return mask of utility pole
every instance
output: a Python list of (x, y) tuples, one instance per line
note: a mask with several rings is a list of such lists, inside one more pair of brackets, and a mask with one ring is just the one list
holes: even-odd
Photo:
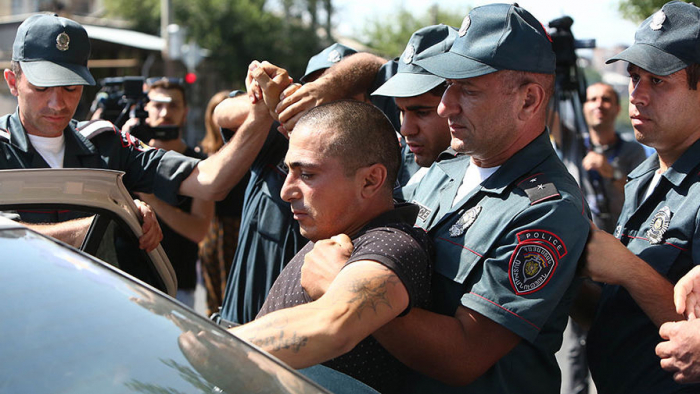
[(162, 52), (162, 57), (164, 60), (164, 74), (167, 76), (172, 76), (175, 70), (173, 61), (170, 57), (171, 50), (170, 45), (170, 33), (168, 28), (171, 24), (173, 19), (172, 0), (161, 0), (161, 25), (160, 32), (164, 42), (164, 46)]

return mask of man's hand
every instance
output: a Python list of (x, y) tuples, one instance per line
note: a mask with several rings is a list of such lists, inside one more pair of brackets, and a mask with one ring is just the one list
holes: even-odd
[(142, 228), (143, 234), (139, 239), (139, 248), (149, 252), (155, 249), (162, 240), (163, 236), (161, 228), (157, 220), (156, 215), (149, 205), (140, 200), (134, 200), (143, 221)]
[(287, 131), (291, 132), (299, 119), (305, 112), (325, 102), (329, 102), (343, 98), (340, 91), (332, 87), (328, 78), (322, 77), (313, 82), (310, 82), (291, 91), (284, 91), (281, 100), (275, 109), (279, 120)]
[(315, 300), (324, 295), (328, 287), (338, 274), (349, 258), (354, 248), (351, 240), (346, 234), (341, 234), (332, 237), (326, 240), (322, 240), (315, 243), (313, 250), (306, 254), (301, 271), (301, 284), (305, 291)]
[(674, 301), (677, 313), (686, 315), (685, 316), (690, 320), (700, 317), (700, 266), (696, 266), (678, 281), (674, 288)]
[(674, 374), (674, 380), (680, 383), (691, 383), (700, 382), (700, 319), (696, 319), (689, 321), (670, 322), (663, 324), (660, 328), (659, 335), (668, 341), (659, 343), (656, 348), (656, 353), (661, 359), (660, 364), (663, 369)]
[(284, 89), (288, 87), (293, 81), (286, 70), (265, 61), (261, 63), (254, 62), (249, 69), (250, 74), (257, 84), (262, 90), (262, 97), (265, 104), (268, 108), (270, 114), (275, 120), (279, 119), (275, 109), (280, 101), (280, 97)]
[(582, 164), (583, 168), (588, 171), (593, 170), (597, 171), (599, 174), (605, 178), (613, 178), (614, 172), (612, 165), (608, 161), (606, 157), (603, 154), (591, 151), (583, 158)]

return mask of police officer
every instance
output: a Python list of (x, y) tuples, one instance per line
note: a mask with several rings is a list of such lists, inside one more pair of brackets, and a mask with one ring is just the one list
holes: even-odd
[(423, 170), (418, 169), (402, 188), (401, 195), (404, 200), (409, 193), (410, 185), (415, 186), (427, 170), (443, 151), (449, 147), (451, 137), (447, 120), (438, 115), (437, 108), (441, 97), (445, 90), (445, 80), (429, 73), (419, 66), (415, 62), (433, 55), (447, 52), (457, 36), (457, 29), (444, 25), (433, 25), (418, 30), (411, 37), (404, 51), (397, 61), (398, 65), (397, 72), (371, 95), (393, 97), (401, 115), (401, 126), (400, 131), (411, 154), (410, 156)]
[(236, 146), (227, 145), (215, 155), (204, 161), (186, 157), (174, 152), (150, 148), (127, 133), (120, 132), (108, 121), (97, 121), (81, 124), (71, 119), (77, 108), (84, 85), (95, 85), (87, 66), (91, 46), (85, 29), (78, 23), (55, 15), (39, 14), (30, 17), (19, 26), (13, 46), (11, 69), (4, 70), (4, 77), (12, 94), (18, 98), (17, 112), (0, 118), (0, 168), (42, 168), (53, 167), (76, 168), (101, 168), (125, 171), (124, 183), (128, 190), (152, 193), (168, 203), (175, 203), (179, 194), (211, 200), (224, 198), (232, 186), (229, 179), (234, 169), (227, 165)]
[[(405, 317), (390, 323), (374, 335), (386, 348), (419, 374), (407, 382), (404, 392), (458, 393), (560, 393), (560, 375), (554, 354), (560, 344), (574, 290), (574, 278), (578, 259), (583, 249), (588, 230), (589, 213), (579, 188), (553, 150), (545, 126), (546, 104), (553, 93), (555, 61), (550, 39), (541, 24), (527, 11), (516, 5), (492, 4), (473, 9), (465, 19), (449, 52), (424, 59), (416, 64), (447, 81), (448, 85), (437, 111), (448, 119), (452, 136), (451, 147), (464, 155), (434, 164), (416, 189), (413, 201), (422, 206), (416, 223), (431, 235), (437, 250), (432, 287), (434, 297), (432, 310), (415, 309)], [(325, 281), (320, 270), (312, 270), (316, 277), (307, 274), (305, 283)]]
[(605, 284), (589, 334), (587, 346), (592, 377), (600, 393), (665, 393), (698, 392), (700, 386), (681, 385), (673, 381), (673, 374), (662, 369), (654, 350), (659, 341), (658, 330), (662, 323), (685, 319), (675, 311), (673, 303), (673, 284), (700, 262), (700, 252), (696, 246), (699, 235), (700, 165), (700, 93), (696, 88), (700, 71), (700, 9), (691, 4), (674, 1), (668, 3), (642, 23), (636, 32), (634, 45), (607, 61), (628, 61), (630, 104), (629, 113), (637, 141), (655, 149), (656, 153), (629, 174), (625, 190), (625, 201), (613, 236), (601, 231), (593, 231), (587, 250), (586, 272), (594, 280)]

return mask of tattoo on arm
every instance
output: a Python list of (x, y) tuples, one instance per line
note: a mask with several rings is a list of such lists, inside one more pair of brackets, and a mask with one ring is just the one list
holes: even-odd
[(387, 273), (368, 279), (358, 279), (352, 283), (348, 290), (353, 295), (347, 304), (358, 304), (357, 311), (357, 316), (360, 320), (363, 311), (369, 309), (373, 310), (376, 314), (379, 305), (385, 305), (393, 309), (387, 294), (389, 286), (395, 286), (401, 283), (397, 276), (392, 271)]
[(263, 326), (261, 329), (270, 328), (280, 329), (277, 335), (270, 335), (262, 337), (252, 337), (248, 338), (248, 341), (264, 349), (271, 351), (289, 350), (294, 353), (298, 353), (302, 347), (306, 346), (309, 338), (306, 336), (299, 336), (296, 331), (292, 332), (291, 335), (285, 329), (288, 323), (286, 318), (275, 318)]

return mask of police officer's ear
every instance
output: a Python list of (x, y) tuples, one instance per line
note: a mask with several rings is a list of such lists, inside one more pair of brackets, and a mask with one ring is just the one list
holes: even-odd
[(360, 182), (361, 188), (360, 193), (362, 197), (366, 199), (371, 198), (383, 189), (387, 180), (387, 170), (384, 165), (377, 163), (370, 166), (359, 168), (356, 174), (356, 179)]
[(521, 100), (522, 105), (519, 110), (518, 115), (518, 119), (522, 121), (528, 121), (537, 114), (544, 113), (547, 102), (547, 96), (544, 87), (538, 83), (534, 82), (530, 82), (520, 87)]
[(9, 69), (5, 69), (4, 72), (4, 77), (10, 91), (13, 96), (18, 96), (17, 86), (18, 80), (14, 72)]

